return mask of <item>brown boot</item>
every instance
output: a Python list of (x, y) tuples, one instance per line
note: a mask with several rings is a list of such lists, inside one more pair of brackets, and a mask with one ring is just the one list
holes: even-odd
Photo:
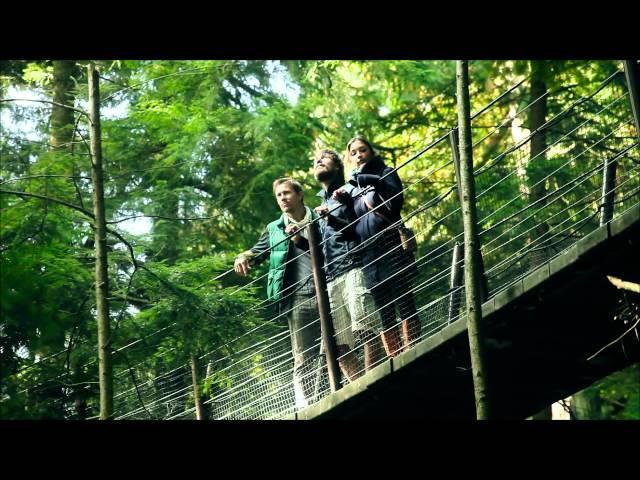
[(350, 350), (348, 345), (337, 345), (337, 356), (340, 357), (338, 361), (343, 376), (347, 379), (349, 383), (353, 382), (363, 374), (363, 370), (359, 364), (357, 357), (354, 351)]
[(390, 357), (394, 357), (401, 353), (402, 349), (402, 343), (400, 335), (396, 326), (395, 326), (381, 333), (381, 337), (384, 347), (386, 354)]
[(421, 329), (420, 321), (418, 317), (414, 315), (413, 317), (407, 320), (403, 320), (401, 323), (403, 340), (404, 346), (404, 351), (405, 351), (414, 345), (416, 340), (420, 337)]

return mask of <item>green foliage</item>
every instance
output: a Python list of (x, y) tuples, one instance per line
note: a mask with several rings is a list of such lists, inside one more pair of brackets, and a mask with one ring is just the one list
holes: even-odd
[(616, 420), (640, 420), (640, 364), (634, 364), (599, 381), (587, 389), (600, 396), (602, 403), (602, 418)]
[[(12, 410), (18, 418), (40, 417), (57, 418), (63, 415), (60, 404), (53, 403), (52, 394), (58, 401), (64, 397), (62, 386), (81, 376), (81, 369), (70, 370), (64, 348), (80, 337), (93, 339), (93, 318), (90, 298), (93, 285), (92, 265), (84, 261), (86, 255), (72, 239), (76, 226), (68, 212), (59, 207), (49, 207), (48, 211), (33, 209), (22, 219), (13, 216), (20, 208), (9, 209), (3, 217), (3, 238), (2, 267), (0, 271), (0, 307), (1, 329), (0, 394), (12, 400), (2, 407)], [(76, 351), (76, 359), (87, 359), (92, 353), (82, 346)], [(39, 385), (34, 391), (27, 392), (27, 397), (20, 393), (23, 389)], [(35, 361), (42, 361), (38, 368), (23, 369)], [(76, 395), (72, 387), (66, 394)]]
[(145, 278), (138, 284), (148, 292), (153, 292), (148, 298), (152, 306), (143, 310), (131, 320), (139, 325), (151, 325), (155, 329), (175, 325), (170, 334), (163, 338), (160, 345), (167, 350), (172, 350), (176, 360), (184, 362), (193, 354), (209, 350), (214, 345), (222, 344), (256, 325), (259, 319), (251, 314), (244, 315), (257, 300), (250, 290), (245, 290), (235, 293), (236, 288), (232, 286), (225, 286), (220, 282), (211, 280), (228, 268), (228, 260), (220, 256), (207, 256), (195, 260), (181, 262), (172, 267), (155, 264), (152, 275), (145, 271)]
[(38, 86), (43, 87), (49, 85), (53, 79), (53, 65), (45, 65), (37, 63), (28, 63), (23, 71), (23, 79), (28, 83), (32, 83)]

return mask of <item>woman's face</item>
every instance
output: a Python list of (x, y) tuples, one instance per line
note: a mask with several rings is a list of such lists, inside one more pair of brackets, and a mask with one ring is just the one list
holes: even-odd
[(373, 157), (372, 153), (370, 149), (366, 144), (359, 140), (355, 140), (350, 146), (349, 151), (350, 156), (352, 161), (359, 167), (360, 167), (367, 163)]

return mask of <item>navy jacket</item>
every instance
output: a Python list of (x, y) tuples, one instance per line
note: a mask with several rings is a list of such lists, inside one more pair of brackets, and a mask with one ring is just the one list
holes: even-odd
[[(324, 259), (324, 265), (327, 281), (330, 281), (353, 268), (362, 266), (362, 260), (357, 251), (359, 239), (355, 229), (356, 214), (353, 207), (353, 199), (351, 193), (355, 188), (350, 184), (345, 185), (331, 185), (328, 190), (320, 190), (317, 195), (323, 199), (322, 205), (327, 205), (331, 213), (324, 219), (319, 221), (320, 231), (323, 243), (322, 248)], [(335, 200), (330, 197), (337, 188), (343, 188), (347, 193), (342, 200)]]
[[(356, 225), (356, 232), (361, 243), (362, 257), (367, 288), (373, 288), (408, 265), (414, 262), (413, 255), (404, 251), (400, 246), (401, 242), (398, 229), (393, 227), (389, 228), (392, 224), (397, 227), (402, 215), (400, 215), (404, 200), (402, 183), (397, 173), (392, 168), (387, 166), (380, 157), (375, 157), (365, 164), (359, 172), (354, 172), (349, 182), (355, 187), (351, 194), (354, 199), (354, 210), (358, 218)], [(403, 271), (400, 275), (415, 275), (416, 271), (415, 265)], [(374, 212), (370, 211), (367, 204), (374, 208), (382, 205)]]

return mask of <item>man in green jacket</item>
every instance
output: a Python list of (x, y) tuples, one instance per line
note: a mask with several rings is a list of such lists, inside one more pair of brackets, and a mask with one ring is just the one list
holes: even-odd
[(313, 398), (319, 349), (320, 327), (311, 262), (304, 225), (318, 216), (304, 205), (304, 194), (301, 184), (292, 178), (286, 177), (274, 180), (273, 189), (278, 204), (283, 213), (278, 219), (268, 224), (256, 244), (250, 249), (238, 255), (234, 264), (234, 271), (241, 276), (246, 276), (252, 267), (269, 258), (269, 266), (267, 292), (269, 300), (277, 302), (280, 310), (287, 316), (294, 359), (293, 378), (296, 406), (299, 410), (310, 404)]

